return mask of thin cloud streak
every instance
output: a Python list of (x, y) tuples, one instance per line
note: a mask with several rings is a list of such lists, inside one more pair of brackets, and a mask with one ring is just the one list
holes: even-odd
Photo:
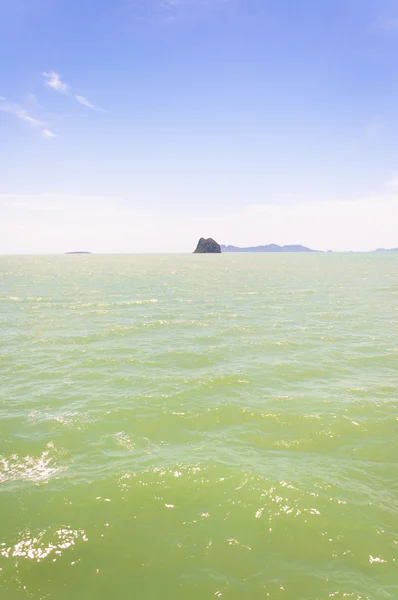
[(27, 122), (33, 126), (43, 126), (44, 124), (39, 120), (29, 115), (27, 111), (17, 105), (5, 104), (0, 105), (0, 110), (7, 113), (12, 115), (23, 121)]
[(84, 106), (91, 109), (91, 110), (100, 111), (104, 111), (101, 108), (91, 103), (86, 97), (76, 94), (74, 96), (77, 101)]
[(50, 71), (48, 72), (43, 72), (43, 76), (45, 80), (45, 85), (55, 91), (61, 93), (69, 95), (75, 99), (79, 103), (88, 108), (92, 110), (98, 111), (102, 111), (104, 110), (89, 101), (85, 96), (75, 93), (71, 87), (66, 83), (62, 80), (60, 74), (54, 71)]
[(0, 107), (0, 111), (10, 114), (15, 117), (27, 123), (33, 127), (37, 128), (41, 128), (42, 132), (42, 136), (47, 139), (54, 138), (56, 137), (56, 134), (47, 128), (45, 124), (40, 120), (32, 116), (23, 108), (17, 105), (9, 104), (2, 104)]
[(48, 139), (57, 137), (57, 136), (54, 132), (50, 131), (52, 130), (44, 129), (42, 133), (43, 137)]

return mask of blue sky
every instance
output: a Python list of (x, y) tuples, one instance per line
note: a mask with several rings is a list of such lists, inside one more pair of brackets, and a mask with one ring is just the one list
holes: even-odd
[(193, 250), (199, 236), (212, 236), (221, 243), (240, 245), (300, 243), (320, 249), (357, 250), (398, 246), (398, 0), (128, 0), (16, 0), (0, 3), (0, 55), (8, 59), (0, 61), (0, 253), (50, 253), (84, 248), (96, 252), (183, 252)]

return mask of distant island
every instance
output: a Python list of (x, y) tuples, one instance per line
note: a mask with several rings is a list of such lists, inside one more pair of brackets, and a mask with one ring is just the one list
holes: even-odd
[[(246, 252), (250, 253), (257, 252), (263, 252), (296, 253), (324, 253), (324, 251), (316, 250), (300, 245), (286, 245), (282, 246), (275, 244), (270, 244), (266, 245), (249, 247), (239, 247), (231, 245), (221, 245), (221, 250), (223, 253), (232, 252)], [(398, 247), (393, 248), (379, 248), (366, 252), (377, 253), (398, 253)], [(332, 253), (332, 250), (327, 250), (326, 253)], [(352, 253), (357, 251), (348, 251)]]
[(387, 249), (385, 248), (379, 248), (373, 251), (376, 252), (380, 253), (387, 252), (398, 252), (398, 247), (396, 248)]
[(206, 239), (204, 238), (200, 238), (200, 239), (194, 253), (221, 253), (221, 248), (220, 246), (214, 239), (210, 238)]
[(69, 252), (64, 253), (68, 255), (81, 254), (92, 254), (91, 252), (85, 251), (73, 251)]
[(301, 245), (286, 245), (282, 246), (275, 244), (270, 244), (268, 245), (259, 246), (251, 247), (247, 247), (243, 248), (230, 245), (221, 245), (222, 252), (322, 252), (320, 251), (311, 249)]

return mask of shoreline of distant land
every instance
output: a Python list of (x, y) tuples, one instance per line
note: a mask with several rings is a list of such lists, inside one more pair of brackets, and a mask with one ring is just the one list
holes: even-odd
[(360, 251), (348, 250), (344, 251), (320, 250), (316, 250), (300, 245), (286, 245), (282, 246), (275, 244), (262, 245), (258, 246), (242, 247), (221, 244), (221, 249), (222, 253), (236, 253), (240, 252), (253, 253), (261, 252), (280, 253), (398, 253), (398, 247), (392, 248), (378, 248), (374, 250)]
[(282, 246), (275, 244), (264, 245), (247, 247), (239, 247), (231, 245), (221, 245), (221, 249), (223, 253), (234, 252), (322, 252), (324, 251), (314, 250), (309, 248), (301, 245), (286, 245)]
[[(222, 253), (283, 253), (332, 254), (398, 254), (398, 247), (388, 248), (378, 248), (371, 250), (316, 250), (298, 245), (291, 245), (279, 246), (275, 244), (249, 247), (241, 247), (230, 245), (220, 245)], [(158, 255), (165, 254), (169, 255), (180, 254), (188, 254), (189, 252), (180, 251), (148, 252), (109, 252), (71, 251), (60, 253), (55, 252), (27, 253), (18, 253), (0, 252), (0, 256), (44, 256), (69, 255), (95, 255), (99, 256), (104, 255)]]

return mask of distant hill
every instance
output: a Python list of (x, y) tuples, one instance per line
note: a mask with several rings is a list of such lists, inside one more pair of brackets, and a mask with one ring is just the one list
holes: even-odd
[(282, 246), (275, 244), (271, 244), (260, 246), (243, 248), (230, 245), (221, 245), (222, 252), (320, 252), (301, 245), (286, 245)]
[(398, 248), (384, 249), (386, 248), (379, 248), (373, 251), (376, 252), (398, 252)]
[(69, 252), (64, 253), (66, 254), (91, 254), (91, 252), (83, 251), (73, 251)]

